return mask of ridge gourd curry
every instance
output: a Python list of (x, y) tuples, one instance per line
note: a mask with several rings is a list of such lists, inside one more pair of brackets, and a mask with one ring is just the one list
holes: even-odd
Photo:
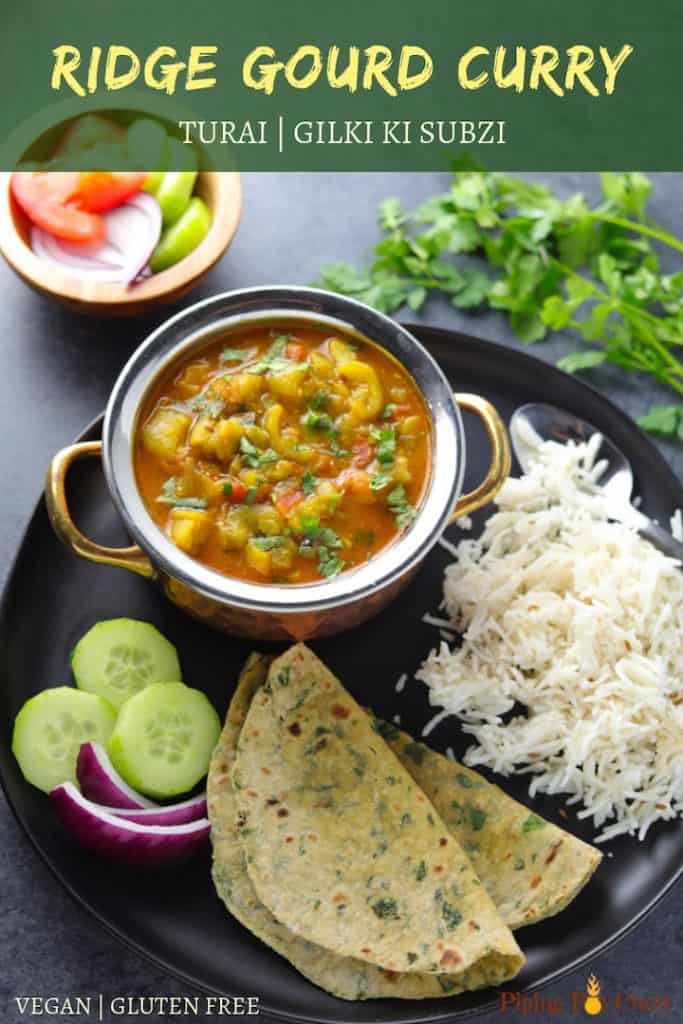
[(411, 376), (393, 357), (371, 342), (352, 340), (321, 327), (297, 325), (293, 327), (264, 325), (228, 334), (172, 364), (151, 389), (141, 411), (133, 450), (137, 484), (150, 515), (178, 548), (220, 573), (254, 582), (310, 584), (364, 563), (409, 528), (425, 490), (431, 458), (431, 423), (424, 401)]

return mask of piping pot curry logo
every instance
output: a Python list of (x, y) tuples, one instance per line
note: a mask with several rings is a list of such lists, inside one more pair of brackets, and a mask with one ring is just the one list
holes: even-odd
[[(537, 991), (527, 992), (503, 991), (500, 995), (499, 1010), (504, 1013), (511, 1011), (531, 1020), (537, 1019), (540, 1024), (548, 1024), (555, 1019), (570, 1016), (572, 1021), (601, 1015), (605, 1010), (605, 1016), (600, 1020), (622, 1021), (626, 1024), (643, 1024), (663, 1013), (670, 1014), (673, 1008), (672, 997), (655, 996), (618, 989), (609, 994), (604, 992), (596, 974), (592, 972), (586, 980), (585, 990), (576, 989), (568, 1000), (559, 995), (549, 995)], [(634, 1013), (640, 1014), (636, 1019)]]
[(598, 978), (592, 973), (587, 980), (586, 993), (584, 1008), (585, 1013), (591, 1016), (596, 1016), (602, 1012), (603, 1007), (603, 1003), (600, 998), (601, 988)]

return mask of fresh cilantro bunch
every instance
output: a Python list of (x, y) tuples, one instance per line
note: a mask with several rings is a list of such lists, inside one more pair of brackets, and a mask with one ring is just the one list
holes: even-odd
[[(654, 241), (683, 253), (683, 242), (646, 218), (646, 208), (651, 189), (650, 181), (641, 173), (601, 174), (603, 201), (592, 209), (581, 193), (561, 200), (549, 188), (504, 174), (473, 171), (455, 174), (449, 190), (426, 201), (413, 212), (404, 211), (398, 199), (389, 198), (380, 205), (378, 220), (384, 235), (375, 247), (373, 263), (363, 271), (347, 263), (328, 264), (321, 269), (319, 285), (355, 297), (389, 314), (405, 304), (417, 312), (432, 292), (445, 293), (457, 308), (475, 308), (484, 304), (507, 312), (512, 329), (524, 343), (543, 341), (549, 331), (574, 328), (586, 345), (559, 362), (567, 372), (587, 371), (609, 361), (625, 370), (649, 373), (683, 396), (683, 365), (676, 354), (683, 341), (683, 271), (662, 273)], [(646, 429), (683, 439), (683, 404), (654, 406), (640, 423)], [(488, 271), (452, 257), (475, 253), (486, 257)]]

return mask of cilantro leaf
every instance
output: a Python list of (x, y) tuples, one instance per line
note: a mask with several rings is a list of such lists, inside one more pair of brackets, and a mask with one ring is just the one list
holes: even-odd
[(417, 513), (415, 508), (408, 501), (404, 486), (399, 484), (387, 495), (387, 505), (389, 509), (396, 517), (397, 526), (402, 529), (408, 526), (414, 519)]
[(571, 374), (587, 369), (593, 368), (603, 364), (607, 358), (607, 354), (603, 351), (592, 349), (581, 351), (571, 353), (559, 360), (557, 364), (559, 368)]
[(318, 556), (318, 571), (324, 577), (328, 578), (340, 572), (345, 563), (335, 552), (343, 546), (341, 540), (334, 530), (328, 527), (320, 527), (318, 517), (302, 517), (301, 526), (301, 532), (304, 538), (298, 547), (298, 553), (304, 557)]
[(473, 270), (463, 271), (463, 280), (462, 287), (453, 295), (452, 304), (460, 308), (473, 308), (481, 305), (487, 297), (491, 286), (491, 280), (485, 273)]
[(156, 502), (170, 505), (176, 507), (182, 507), (192, 509), (204, 509), (208, 506), (206, 499), (202, 498), (183, 496), (177, 495), (177, 487), (178, 481), (176, 477), (172, 477), (166, 480), (162, 488), (162, 493), (156, 498)]
[(327, 432), (331, 436), (335, 436), (338, 432), (336, 425), (328, 414), (309, 409), (303, 418), (304, 425), (310, 430), (321, 430)]
[(378, 491), (394, 483), (393, 477), (383, 473), (376, 473), (371, 477), (370, 484), (371, 490)]
[(262, 537), (255, 537), (251, 538), (251, 543), (262, 551), (268, 552), (285, 544), (285, 537), (277, 535)]
[(262, 451), (255, 446), (244, 434), (240, 439), (240, 444), (239, 449), (241, 458), (246, 464), (252, 468), (257, 468), (274, 462), (278, 460), (279, 456), (274, 450), (270, 449)]
[(220, 354), (220, 363), (239, 362), (244, 361), (248, 354), (245, 350), (227, 347)]
[(666, 436), (676, 436), (683, 441), (683, 405), (656, 405), (651, 407), (647, 414), (637, 421), (642, 428), (654, 433)]
[(313, 493), (318, 482), (318, 478), (307, 468), (302, 478), (301, 484), (304, 495), (309, 496)]
[(329, 447), (332, 454), (337, 457), (342, 458), (348, 455), (348, 451), (340, 447), (337, 441), (333, 438), (330, 443)]
[(369, 437), (377, 443), (376, 457), (379, 462), (384, 468), (388, 468), (394, 463), (396, 448), (396, 439), (394, 430), (390, 427), (378, 427), (374, 425), (370, 427)]
[(285, 365), (287, 365), (287, 361), (279, 358), (284, 350), (290, 338), (289, 334), (276, 337), (264, 356), (253, 365), (248, 368), (248, 373), (255, 375), (263, 374), (271, 369), (280, 368)]
[(328, 392), (321, 390), (317, 390), (311, 400), (311, 409), (317, 412), (321, 410), (329, 396)]
[(338, 555), (322, 545), (317, 548), (318, 558), (318, 570), (323, 577), (329, 578), (339, 573), (343, 567), (345, 563)]
[[(556, 196), (550, 188), (508, 174), (488, 172), (469, 157), (458, 161), (450, 188), (409, 211), (393, 198), (382, 203), (377, 217), (382, 236), (375, 246), (371, 265), (360, 270), (347, 263), (328, 264), (320, 270), (320, 285), (350, 295), (390, 314), (404, 305), (419, 311), (432, 292), (441, 292), (459, 309), (475, 309), (482, 304), (504, 311), (516, 336), (525, 343), (544, 341), (549, 331), (577, 331), (597, 348), (567, 357), (563, 365), (574, 372), (607, 362), (627, 372), (647, 373), (680, 395), (683, 381), (683, 273), (662, 273), (655, 241), (681, 253), (683, 242), (647, 216), (647, 204), (652, 185), (641, 172), (601, 175), (604, 201), (592, 208), (582, 194)], [(645, 428), (672, 436), (679, 433), (678, 419), (672, 427), (669, 416), (644, 417)], [(453, 257), (462, 252), (477, 253), (478, 267), (470, 258), (464, 266)]]

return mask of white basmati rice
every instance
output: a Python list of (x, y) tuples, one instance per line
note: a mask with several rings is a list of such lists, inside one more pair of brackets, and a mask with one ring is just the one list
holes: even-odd
[[(476, 742), (464, 757), (468, 766), (484, 765), (500, 773), (530, 773), (529, 793), (568, 794), (568, 803), (583, 803), (579, 817), (591, 817), (602, 841), (627, 833), (643, 838), (654, 821), (676, 818), (683, 813), (683, 575), (679, 563), (657, 551), (628, 525), (610, 522), (597, 482), (602, 468), (594, 462), (599, 443), (594, 437), (586, 445), (543, 443), (533, 435), (535, 458), (529, 474), (508, 481), (497, 498), (498, 511), (488, 520), (481, 540), (465, 539), (457, 546), (457, 559), (445, 572), (443, 605), (453, 627), (465, 633), (462, 648), (451, 650), (445, 642), (428, 656), (417, 675), (429, 688), (430, 703), (445, 710), (429, 723), (430, 732), (446, 714), (457, 715)], [(683, 528), (679, 515), (671, 530)], [(442, 629), (447, 624), (424, 616)]]
[(421, 619), (426, 624), (439, 628), (452, 629), (453, 624), (450, 620), (432, 615), (426, 612)]

